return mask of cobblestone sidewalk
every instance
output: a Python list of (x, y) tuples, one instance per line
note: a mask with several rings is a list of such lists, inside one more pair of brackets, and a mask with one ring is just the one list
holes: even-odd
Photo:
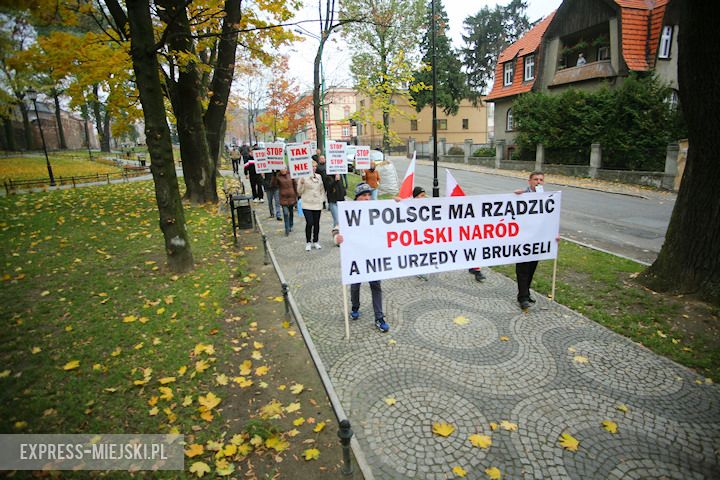
[[(330, 240), (331, 217), (323, 211), (320, 241), (324, 249), (305, 252), (304, 219), (296, 218), (294, 231), (286, 238), (280, 221), (267, 220), (267, 206), (257, 206), (258, 214), (277, 258), (376, 479), (455, 479), (452, 469), (457, 465), (467, 471), (467, 478), (486, 478), (485, 468), (498, 467), (504, 478), (581, 479), (621, 479), (662, 478), (685, 479), (720, 478), (720, 388), (685, 368), (651, 352), (572, 311), (536, 295), (537, 305), (524, 315), (515, 302), (515, 281), (485, 269), (488, 279), (479, 284), (465, 271), (383, 281), (384, 304), (390, 332), (384, 335), (374, 328), (369, 286), (361, 288), (361, 319), (351, 322), (351, 340), (345, 341), (338, 249)], [(557, 439), (565, 432), (581, 441), (577, 452), (565, 451)], [(472, 446), (468, 437), (474, 434), (490, 435), (493, 443), (487, 450)], [(446, 438), (431, 433), (433, 422), (451, 423), (456, 430)], [(517, 430), (491, 429), (490, 424), (505, 420), (517, 425)], [(619, 430), (614, 435), (601, 427), (604, 420), (616, 421)], [(455, 323), (456, 317), (465, 317), (469, 322)], [(397, 400), (393, 406), (385, 402), (389, 397)]]

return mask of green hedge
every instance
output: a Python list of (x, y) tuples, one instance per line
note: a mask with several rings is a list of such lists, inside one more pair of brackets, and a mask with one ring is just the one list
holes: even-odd
[(653, 76), (639, 76), (632, 74), (617, 88), (603, 87), (597, 91), (589, 92), (572, 89), (557, 95), (530, 93), (520, 96), (513, 104), (513, 112), (518, 132), (517, 143), (523, 151), (533, 151), (538, 143), (542, 143), (546, 150), (546, 157), (550, 162), (565, 164), (589, 164), (589, 152), (591, 143), (601, 143), (603, 153), (603, 168), (652, 171), (663, 170), (666, 145), (686, 136), (679, 110), (670, 108), (667, 102), (671, 88), (662, 84)]

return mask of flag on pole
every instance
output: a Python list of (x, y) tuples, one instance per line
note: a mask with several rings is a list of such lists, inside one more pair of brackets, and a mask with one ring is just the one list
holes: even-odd
[(416, 152), (414, 152), (412, 159), (409, 165), (399, 191), (398, 197), (402, 199), (413, 198), (414, 178), (414, 174), (416, 158)]
[(446, 169), (446, 196), (452, 197), (457, 196), (465, 196), (465, 193), (460, 186), (448, 169)]

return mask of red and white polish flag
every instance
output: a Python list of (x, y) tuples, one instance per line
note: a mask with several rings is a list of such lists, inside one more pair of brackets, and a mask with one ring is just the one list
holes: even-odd
[(446, 196), (452, 197), (459, 196), (464, 196), (466, 195), (453, 176), (450, 171), (446, 169)]
[(414, 180), (414, 175), (416, 159), (416, 152), (414, 152), (412, 159), (409, 165), (402, 183), (400, 187), (398, 197), (401, 199), (413, 198)]

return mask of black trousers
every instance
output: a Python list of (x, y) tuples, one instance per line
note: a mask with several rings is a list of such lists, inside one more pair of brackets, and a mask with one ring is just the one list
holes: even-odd
[(515, 267), (518, 290), (517, 300), (520, 302), (524, 300), (530, 300), (530, 286), (539, 261), (530, 261), (532, 262), (517, 263)]
[(321, 210), (313, 210), (303, 209), (303, 213), (305, 217), (306, 221), (306, 226), (305, 230), (307, 243), (318, 242), (319, 234), (320, 219), (321, 215)]
[(262, 185), (263, 177), (260, 175), (256, 174), (254, 175), (250, 175), (250, 181), (253, 199), (263, 199), (263, 189)]

